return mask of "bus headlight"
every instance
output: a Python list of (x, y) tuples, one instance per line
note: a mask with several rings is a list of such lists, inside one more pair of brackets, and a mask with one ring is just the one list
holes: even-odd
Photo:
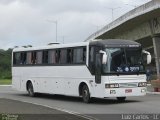
[(119, 88), (119, 84), (118, 83), (115, 83), (111, 84), (105, 84), (105, 88)]
[(138, 87), (146, 87), (147, 85), (147, 83), (145, 82), (140, 82), (139, 84), (138, 82)]

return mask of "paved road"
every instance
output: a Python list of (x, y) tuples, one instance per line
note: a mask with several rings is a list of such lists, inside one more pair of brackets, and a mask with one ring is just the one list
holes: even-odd
[[(9, 99), (1, 98), (0, 99), (0, 120), (12, 120), (14, 117), (14, 120), (88, 120), (82, 117), (71, 114), (70, 114), (60, 111), (46, 107), (41, 106), (32, 104), (30, 103), (23, 102)], [(9, 118), (12, 117), (12, 119)]]
[(160, 95), (155, 95), (149, 94), (145, 96), (141, 97), (129, 97), (126, 102), (122, 103), (118, 103), (116, 99), (115, 98), (103, 99), (96, 99), (90, 104), (86, 104), (82, 102), (81, 98), (68, 97), (64, 96), (52, 95), (41, 95), (35, 98), (33, 98), (29, 97), (26, 93), (16, 91), (11, 89), (11, 87), (0, 87), (0, 98), (5, 98), (17, 100), (21, 101), (25, 101), (31, 103), (35, 103), (40, 105), (49, 106), (52, 108), (59, 110), (65, 111), (66, 112), (75, 114), (76, 113), (84, 114), (88, 116), (90, 116), (90, 118), (94, 118), (104, 120), (106, 120), (106, 116), (103, 115), (110, 114), (134, 114), (139, 113), (137, 114), (150, 113), (154, 113), (159, 114), (160, 112)]

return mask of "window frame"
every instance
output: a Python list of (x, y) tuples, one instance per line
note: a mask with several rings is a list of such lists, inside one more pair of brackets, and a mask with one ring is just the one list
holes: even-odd
[[(45, 49), (35, 50), (23, 51), (19, 51), (13, 52), (13, 56), (12, 60), (13, 62), (13, 66), (71, 66), (82, 65), (86, 65), (87, 55), (87, 46), (78, 46), (76, 47), (69, 47), (61, 48)], [(77, 49), (83, 49), (83, 56), (85, 56), (85, 58), (82, 62), (76, 63), (73, 62), (74, 50)], [(25, 52), (26, 54), (26, 64), (15, 64), (15, 54), (18, 53), (23, 53)], [(61, 50), (66, 50), (66, 62), (64, 63), (60, 61)], [(55, 63), (50, 63), (49, 61), (50, 57), (49, 55), (50, 55), (49, 51), (55, 51)], [(39, 62), (35, 60), (38, 60), (38, 52), (42, 52), (42, 63), (37, 63)], [(43, 57), (44, 51), (47, 51), (48, 52), (48, 57), (46, 58), (48, 58), (47, 62), (48, 63), (44, 62), (44, 55)], [(69, 54), (71, 53), (71, 55), (69, 58)], [(29, 57), (31, 58), (28, 58)]]

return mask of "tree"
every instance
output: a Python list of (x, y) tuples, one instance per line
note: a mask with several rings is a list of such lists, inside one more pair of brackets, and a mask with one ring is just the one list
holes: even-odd
[(4, 51), (6, 50), (0, 50), (0, 78), (5, 79), (11, 79), (11, 61), (12, 49), (7, 49), (9, 50)]

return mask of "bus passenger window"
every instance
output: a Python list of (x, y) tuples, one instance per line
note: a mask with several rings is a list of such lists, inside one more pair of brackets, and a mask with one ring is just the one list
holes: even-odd
[(59, 56), (60, 58), (60, 51), (58, 50), (57, 49), (55, 53), (56, 61), (57, 65), (59, 62), (59, 58), (60, 60)]
[(26, 64), (26, 59), (27, 55), (26, 52), (22, 52), (21, 54), (21, 58), (20, 62), (21, 60), (20, 64)]
[(13, 64), (17, 65), (20, 64), (20, 60), (21, 62), (20, 58), (21, 54), (19, 53), (14, 53), (14, 60)]
[(37, 54), (36, 59), (37, 61), (36, 60), (37, 64), (42, 64), (42, 51), (38, 51)]
[(74, 48), (73, 55), (73, 63), (77, 64), (84, 63), (84, 59), (83, 48), (76, 48), (75, 50)]
[(49, 50), (48, 55), (48, 63), (53, 64), (57, 63), (56, 62), (56, 51), (54, 50)]
[(36, 57), (37, 59), (36, 54), (36, 52), (32, 52), (31, 59), (31, 64), (36, 64), (37, 62)]
[(43, 62), (44, 64), (48, 63), (48, 51), (44, 50), (46, 51), (43, 51)]
[(27, 60), (26, 64), (31, 64), (31, 52), (27, 52)]
[(83, 62), (87, 61), (86, 60), (86, 48), (83, 48)]
[(61, 50), (60, 55), (60, 63), (65, 64), (67, 63), (67, 50), (65, 49), (61, 49), (60, 52)]
[(71, 64), (72, 62), (73, 64), (73, 50), (72, 49), (68, 49), (67, 52), (67, 63)]

